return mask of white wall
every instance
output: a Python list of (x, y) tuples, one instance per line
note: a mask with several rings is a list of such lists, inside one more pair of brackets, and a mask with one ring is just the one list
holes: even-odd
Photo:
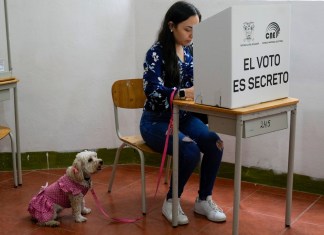
[[(9, 0), (9, 11), (14, 75), (20, 79), (19, 88), (19, 102), (22, 151), (69, 151), (86, 148), (116, 148), (119, 143), (115, 136), (110, 90), (111, 84), (118, 79), (142, 76), (142, 65), (145, 53), (154, 41), (166, 10), (175, 1), (165, 0), (110, 0), (63, 0), (59, 1), (43, 0)], [(324, 52), (322, 23), (324, 19), (324, 2), (288, 1), (292, 6), (291, 65), (290, 95), (300, 99), (298, 107), (295, 161), (295, 173), (323, 179), (324, 151), (324, 127), (321, 122), (324, 117), (324, 109), (322, 103), (324, 99), (324, 81), (321, 76), (323, 72), (321, 61)], [(286, 172), (288, 148), (288, 129), (255, 138), (243, 140), (243, 165), (271, 169), (279, 172)], [(249, 1), (191, 0), (202, 12), (204, 19), (234, 4), (263, 3), (268, 1)], [(11, 102), (1, 102), (0, 107), (0, 123), (13, 125)], [(227, 162), (234, 162), (234, 137), (221, 135), (225, 141), (226, 147), (223, 160)], [(123, 127), (131, 132), (138, 132), (138, 126), (133, 124), (134, 120), (125, 123)], [(132, 116), (137, 122), (141, 113), (135, 112)], [(1, 143), (0, 151), (8, 151), (5, 143)]]
[[(131, 76), (135, 73), (134, 59), (135, 51), (135, 29), (133, 1), (129, 0), (109, 1), (93, 0), (71, 0), (67, 1), (37, 0), (10, 0), (8, 1), (12, 57), (15, 76), (19, 79), (19, 101), (21, 140), (22, 151), (45, 151), (49, 150), (64, 151), (80, 149), (105, 147), (112, 148), (116, 147), (117, 143), (114, 127), (110, 90), (112, 81)], [(6, 110), (11, 108), (0, 104), (0, 110)], [(132, 125), (128, 125), (132, 129), (137, 129)], [(8, 117), (5, 121), (10, 122)]]

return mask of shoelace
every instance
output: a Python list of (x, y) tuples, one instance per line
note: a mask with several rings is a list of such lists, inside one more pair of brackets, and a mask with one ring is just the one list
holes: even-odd
[(208, 200), (208, 203), (211, 208), (216, 211), (223, 212), (223, 210), (219, 207), (218, 206), (213, 200)]

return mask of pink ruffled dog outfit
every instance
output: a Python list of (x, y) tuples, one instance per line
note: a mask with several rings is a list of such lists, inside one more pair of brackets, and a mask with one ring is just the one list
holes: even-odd
[(28, 210), (32, 217), (33, 218), (37, 219), (38, 222), (44, 222), (52, 220), (54, 212), (54, 204), (57, 204), (64, 208), (70, 208), (71, 206), (68, 195), (71, 194), (75, 196), (81, 193), (85, 196), (89, 189), (89, 188), (79, 184), (70, 179), (66, 174), (57, 181), (41, 190), (37, 195), (33, 197), (29, 204)]

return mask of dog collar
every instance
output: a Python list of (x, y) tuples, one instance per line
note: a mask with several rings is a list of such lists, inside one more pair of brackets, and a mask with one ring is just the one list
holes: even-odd
[(84, 177), (84, 180), (89, 181), (90, 181), (91, 178), (89, 177)]

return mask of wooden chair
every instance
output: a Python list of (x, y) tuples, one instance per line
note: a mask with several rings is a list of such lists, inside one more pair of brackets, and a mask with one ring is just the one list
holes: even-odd
[(18, 178), (17, 167), (15, 151), (15, 145), (14, 138), (11, 132), (11, 129), (7, 127), (3, 126), (0, 126), (0, 140), (1, 140), (7, 136), (9, 135), (11, 142), (12, 161), (13, 167), (14, 182), (14, 186), (17, 187), (18, 185)]
[[(113, 183), (120, 154), (123, 148), (128, 147), (135, 149), (139, 153), (141, 165), (141, 176), (142, 188), (141, 186), (142, 194), (142, 213), (146, 215), (146, 196), (145, 173), (145, 163), (144, 152), (149, 153), (157, 153), (145, 144), (144, 140), (142, 139), (141, 135), (127, 136), (123, 135), (120, 131), (120, 126), (118, 114), (118, 111), (120, 108), (125, 109), (143, 109), (146, 98), (143, 88), (143, 78), (133, 79), (119, 80), (113, 83), (111, 91), (114, 107), (115, 126), (116, 132), (118, 137), (122, 142), (116, 153), (112, 173), (110, 179), (108, 188), (108, 192), (111, 192)], [(168, 179), (170, 166), (171, 162), (171, 156), (168, 156), (167, 164), (166, 169), (165, 182), (167, 183)]]

